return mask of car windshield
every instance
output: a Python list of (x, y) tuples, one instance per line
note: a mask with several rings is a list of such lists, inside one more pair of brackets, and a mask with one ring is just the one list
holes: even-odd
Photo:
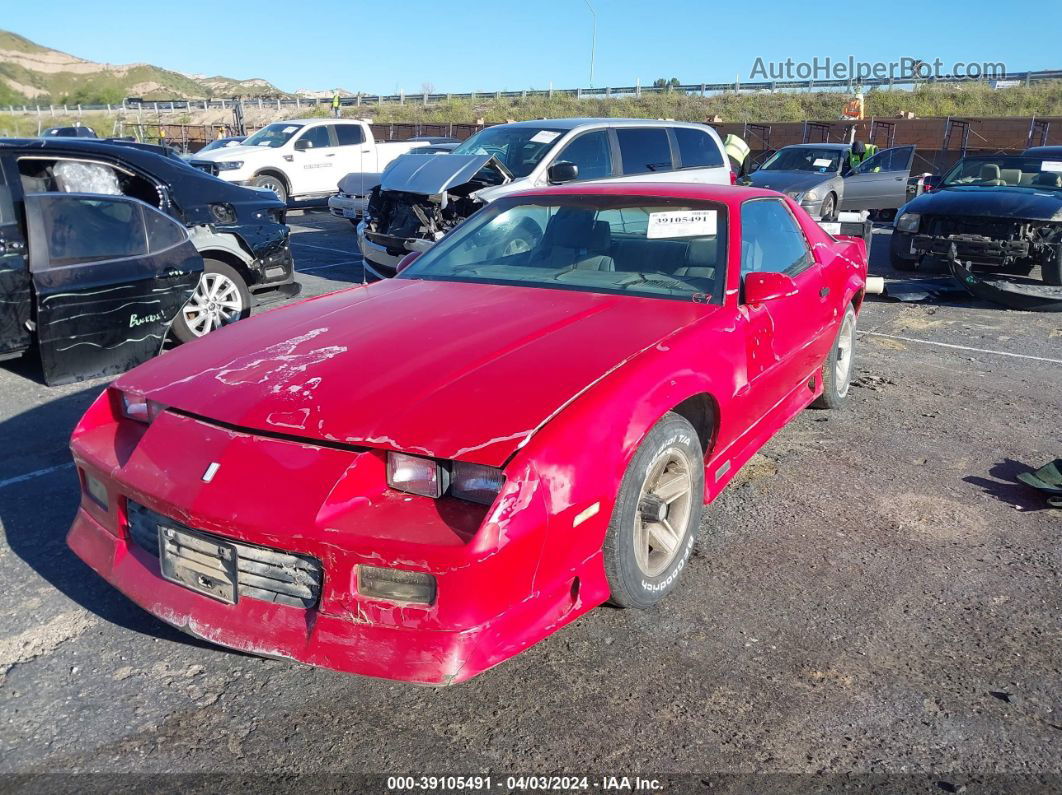
[(403, 271), (402, 278), (501, 284), (720, 303), (726, 268), (726, 209), (719, 203), (657, 197), (572, 195), (500, 199), (475, 215)]
[(554, 143), (563, 135), (564, 130), (532, 127), (516, 127), (502, 125), (484, 129), (453, 150), (453, 154), (483, 154), (492, 155), (503, 164), (514, 177), (526, 177), (552, 148)]
[(844, 151), (834, 149), (798, 147), (787, 147), (778, 151), (762, 166), (760, 170), (781, 171), (804, 171), (820, 173), (838, 172), (844, 159)]
[(271, 148), (277, 148), (283, 146), (303, 125), (280, 122), (267, 125), (243, 141), (243, 146), (259, 146)]
[(1056, 191), (1062, 190), (1062, 157), (1057, 158), (1028, 156), (1002, 156), (967, 158), (960, 161), (947, 173), (942, 181), (943, 187), (962, 186), (987, 187), (1011, 186)]

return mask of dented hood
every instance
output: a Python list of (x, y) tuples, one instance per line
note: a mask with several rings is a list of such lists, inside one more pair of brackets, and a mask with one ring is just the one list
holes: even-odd
[(167, 406), (241, 428), (499, 466), (567, 404), (619, 366), (677, 330), (708, 315), (714, 308), (689, 302), (510, 286), (395, 279), (313, 299), (229, 326), (197, 342), (181, 346), (121, 377), (116, 386), (145, 394)]
[(438, 194), (451, 188), (468, 182), (481, 170), (494, 159), (492, 155), (456, 155), (452, 154), (432, 156), (406, 154), (395, 158), (383, 173), (381, 181), (381, 188), (386, 191), (397, 191), (428, 195)]

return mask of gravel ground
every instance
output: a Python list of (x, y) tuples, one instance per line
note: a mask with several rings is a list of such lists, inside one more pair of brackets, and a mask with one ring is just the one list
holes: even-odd
[[(860, 318), (859, 372), (846, 407), (838, 412), (807, 411), (768, 444), (706, 513), (701, 542), (676, 593), (648, 613), (600, 608), (512, 660), (462, 686), (438, 690), (388, 683), (228, 652), (181, 635), (132, 605), (75, 559), (62, 542), (79, 497), (66, 446), (69, 430), (104, 382), (49, 389), (38, 383), (32, 362), (0, 364), (0, 571), (6, 595), (0, 604), (0, 770), (7, 787), (36, 790), (174, 786), (177, 779), (11, 777), (16, 773), (208, 773), (225, 778), (183, 780), (186, 788), (256, 785), (260, 773), (415, 774), (494, 773), (494, 790), (518, 790), (506, 774), (592, 774), (587, 789), (606, 789), (605, 775), (657, 778), (665, 790), (761, 791), (879, 786), (887, 790), (992, 792), (1062, 790), (1062, 670), (1059, 575), (1062, 511), (1051, 511), (1013, 475), (1062, 454), (1062, 316), (1019, 313), (973, 303), (906, 305), (869, 299)], [(361, 281), (350, 225), (319, 213), (291, 218), (304, 295), (319, 294)], [(319, 779), (319, 788), (359, 791), (385, 788), (385, 779)], [(888, 277), (886, 229), (875, 235), (872, 271)]]

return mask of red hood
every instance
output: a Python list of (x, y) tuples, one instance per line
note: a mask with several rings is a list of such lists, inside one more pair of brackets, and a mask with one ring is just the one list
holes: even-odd
[(623, 362), (682, 327), (706, 315), (712, 308), (691, 302), (507, 286), (397, 279), (308, 300), (238, 324), (165, 354), (118, 379), (117, 387), (145, 393), (162, 404), (240, 427), (499, 466), (564, 405)]

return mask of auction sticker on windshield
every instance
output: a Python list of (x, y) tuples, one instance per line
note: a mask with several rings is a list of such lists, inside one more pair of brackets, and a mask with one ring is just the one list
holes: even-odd
[(646, 235), (646, 239), (700, 236), (711, 236), (717, 234), (717, 210), (676, 210), (676, 211), (649, 212), (648, 225)]
[(1046, 160), (1041, 162), (1041, 170), (1045, 172), (1062, 172), (1062, 161), (1048, 161)]
[(550, 143), (559, 137), (560, 133), (548, 130), (540, 131), (530, 138), (530, 141), (534, 143)]
[(831, 159), (823, 158), (818, 158), (813, 161), (813, 166), (823, 168), (831, 166), (832, 161)]

